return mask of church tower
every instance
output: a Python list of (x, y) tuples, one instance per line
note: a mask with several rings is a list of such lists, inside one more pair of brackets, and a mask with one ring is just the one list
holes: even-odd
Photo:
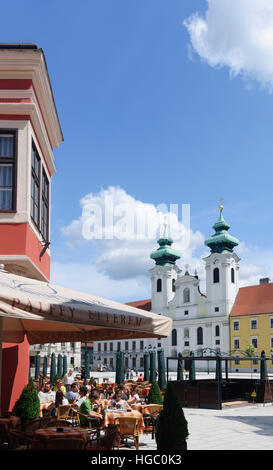
[(166, 224), (162, 238), (158, 239), (159, 248), (151, 253), (150, 257), (154, 260), (156, 264), (150, 271), (151, 275), (152, 293), (152, 311), (156, 313), (162, 313), (169, 303), (173, 298), (175, 294), (175, 282), (181, 270), (176, 265), (176, 260), (180, 259), (180, 254), (171, 247), (173, 241), (166, 233)]
[(215, 233), (205, 241), (205, 245), (209, 247), (211, 251), (210, 255), (204, 259), (206, 266), (206, 282), (207, 304), (207, 312), (214, 316), (228, 316), (235, 300), (238, 290), (238, 279), (239, 263), (240, 259), (233, 250), (239, 243), (239, 240), (228, 233), (230, 226), (224, 219), (223, 214), (223, 206), (219, 205), (220, 213), (218, 221), (213, 226)]

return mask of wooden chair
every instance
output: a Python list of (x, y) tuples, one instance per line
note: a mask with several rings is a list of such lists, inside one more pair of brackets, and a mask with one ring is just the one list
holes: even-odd
[[(86, 427), (91, 430), (96, 430), (98, 437), (99, 435), (99, 431), (101, 427), (101, 421), (98, 417), (98, 424), (96, 425), (95, 426), (93, 422), (92, 424), (92, 418), (88, 415), (82, 413), (77, 410), (72, 409), (75, 414), (74, 420), (76, 420), (78, 424), (78, 426), (85, 428)], [(80, 416), (81, 418), (81, 416), (87, 419), (88, 425), (81, 424)]]
[(133, 439), (135, 444), (136, 450), (140, 449), (139, 448), (139, 434), (140, 422), (139, 418), (138, 418), (131, 416), (126, 417), (121, 416), (121, 417), (115, 419), (115, 424), (118, 423), (119, 430), (118, 433), (118, 449), (120, 449), (120, 446), (121, 440), (126, 440), (129, 438)]
[(57, 422), (61, 422), (65, 423), (69, 422), (70, 424), (69, 417), (70, 413), (72, 406), (73, 405), (59, 405), (57, 408), (57, 416), (56, 418)]
[(155, 434), (156, 424), (159, 414), (161, 411), (163, 407), (163, 405), (151, 404), (152, 405), (148, 405), (149, 410), (149, 414), (148, 416), (144, 416), (144, 423), (145, 425), (143, 433), (151, 433), (152, 435), (152, 439), (154, 439)]
[(98, 436), (96, 432), (91, 433), (90, 436), (90, 440), (87, 445), (86, 450), (111, 450), (114, 448), (118, 431), (118, 426), (114, 424), (109, 424), (108, 426), (100, 429), (100, 435)]

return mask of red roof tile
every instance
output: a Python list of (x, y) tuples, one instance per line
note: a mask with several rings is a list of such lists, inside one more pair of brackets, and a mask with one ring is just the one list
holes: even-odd
[(126, 305), (127, 305), (138, 308), (148, 311), (151, 311), (151, 303), (152, 305), (151, 299), (145, 299), (147, 300), (143, 300), (131, 302), (127, 302)]
[(231, 311), (230, 316), (253, 315), (273, 313), (273, 283), (272, 283), (258, 285), (240, 288), (237, 295), (235, 302)]

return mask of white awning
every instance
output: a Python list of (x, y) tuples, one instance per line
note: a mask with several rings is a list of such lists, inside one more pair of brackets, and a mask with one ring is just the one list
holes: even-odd
[(2, 342), (19, 343), (23, 341), (26, 334), (29, 344), (35, 344), (54, 343), (58, 342), (95, 341), (134, 338), (166, 337), (170, 335), (172, 327), (172, 320), (167, 317), (149, 312), (123, 304), (111, 301), (81, 292), (72, 290), (44, 282), (18, 276), (4, 272), (0, 272), (0, 317), (2, 326), (1, 337)]

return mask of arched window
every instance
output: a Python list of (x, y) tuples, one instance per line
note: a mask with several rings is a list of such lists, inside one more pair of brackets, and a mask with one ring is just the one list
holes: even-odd
[(197, 344), (199, 345), (203, 345), (203, 331), (202, 327), (198, 327), (197, 332)]
[(189, 303), (190, 301), (190, 290), (189, 288), (185, 288), (183, 292), (183, 302), (185, 303)]
[(213, 283), (219, 283), (220, 279), (219, 268), (215, 267), (217, 268), (214, 268), (213, 273)]
[(159, 279), (157, 281), (157, 292), (161, 292), (162, 290), (162, 281), (163, 280)]
[(216, 325), (215, 330), (215, 336), (218, 337), (220, 336), (220, 330), (219, 325)]
[(175, 292), (175, 279), (172, 279), (172, 292)]
[(177, 346), (177, 331), (178, 330), (174, 329), (172, 331), (172, 346)]
[(231, 268), (231, 282), (234, 283), (235, 283), (235, 273), (234, 268)]

